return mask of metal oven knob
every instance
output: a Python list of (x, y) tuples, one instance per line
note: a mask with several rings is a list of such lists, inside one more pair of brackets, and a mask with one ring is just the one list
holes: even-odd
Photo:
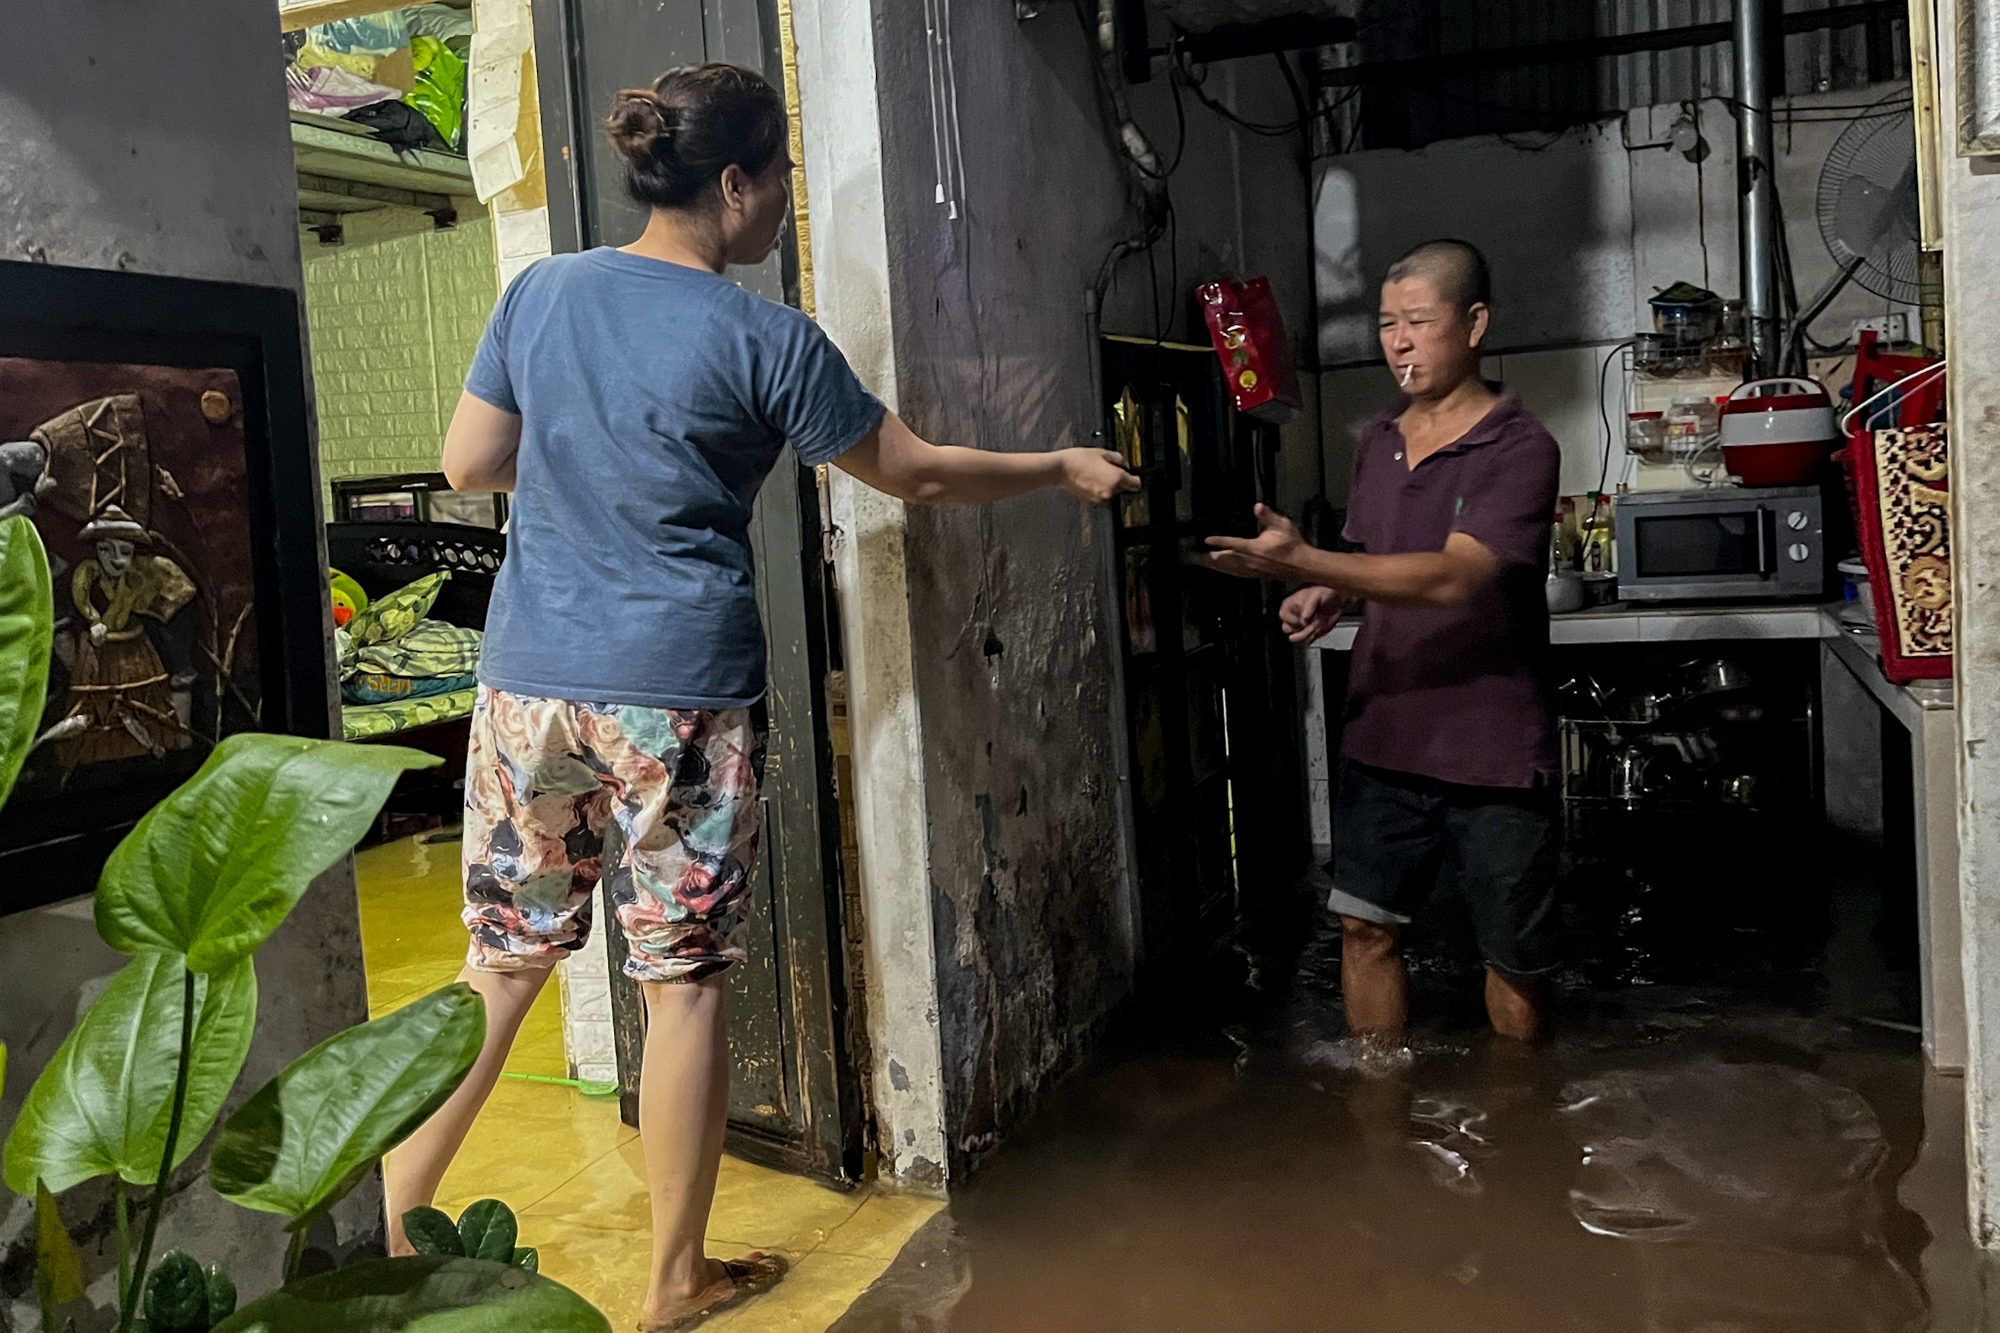
[(1804, 511), (1794, 510), (1786, 513), (1786, 522), (1789, 528), (1796, 531), (1802, 531), (1807, 527), (1810, 520), (1808, 516)]
[(1791, 560), (1802, 563), (1809, 559), (1811, 552), (1810, 546), (1805, 543), (1793, 543), (1787, 549), (1787, 553)]

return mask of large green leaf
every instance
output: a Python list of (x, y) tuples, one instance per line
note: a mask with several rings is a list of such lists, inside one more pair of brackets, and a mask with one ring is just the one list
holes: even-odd
[(36, 737), (44, 709), (53, 635), (53, 605), (49, 568), (38, 532), (25, 517), (17, 516), (0, 521), (0, 807), (5, 805), (23, 763)]
[(461, 1257), (415, 1256), (375, 1261), (296, 1281), (242, 1310), (215, 1328), (219, 1333), (610, 1333), (608, 1320), (580, 1296), (550, 1280), (510, 1265)]
[(485, 1034), (484, 1001), (465, 984), (455, 983), (387, 1016), (345, 1031), (303, 1054), (234, 1113), (223, 1126), (211, 1158), (210, 1179), (217, 1191), (244, 1206), (285, 1215), (292, 1230), (302, 1229), (346, 1194), (384, 1153), (419, 1127), (459, 1086), (479, 1053)]
[[(4, 1177), (11, 1190), (30, 1196), (38, 1178), (57, 1194), (91, 1177), (115, 1173), (129, 1183), (151, 1185), (157, 1178), (168, 1126), (180, 1044), (185, 972), (180, 956), (147, 951), (127, 963), (75, 1027), (33, 1085), (5, 1145)], [(251, 960), (245, 959), (225, 974), (195, 978), (197, 1014), (185, 1111), (174, 1158), (178, 1166), (204, 1139), (244, 1063), (256, 1019), (257, 983)]]
[(183, 952), (196, 972), (221, 972), (256, 949), (288, 915), (316, 876), (350, 850), (364, 835), (402, 771), (438, 765), (438, 758), (396, 747), (348, 744), (246, 732), (225, 739), (189, 781), (147, 814), (114, 851), (103, 872), (96, 898), (97, 929), (109, 945), (126, 953), (152, 949)]

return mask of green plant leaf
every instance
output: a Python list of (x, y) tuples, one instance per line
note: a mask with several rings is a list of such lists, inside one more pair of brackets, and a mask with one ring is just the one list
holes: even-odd
[(290, 1283), (216, 1325), (216, 1333), (609, 1333), (611, 1324), (583, 1297), (537, 1274), (481, 1259), (447, 1259), (441, 1255), (416, 1255), (402, 1259), (381, 1259)]
[(129, 953), (152, 949), (183, 952), (196, 972), (221, 972), (256, 949), (288, 915), (316, 876), (354, 847), (367, 830), (402, 771), (438, 765), (438, 758), (398, 747), (349, 744), (243, 732), (224, 739), (193, 777), (147, 814), (113, 852), (100, 879), (95, 905), (98, 933), (114, 948)]
[(388, 1015), (340, 1033), (303, 1054), (234, 1113), (223, 1126), (211, 1158), (210, 1181), (219, 1192), (243, 1206), (285, 1215), (291, 1230), (300, 1230), (345, 1195), (385, 1152), (419, 1127), (458, 1088), (480, 1051), (485, 1032), (484, 1001), (466, 985), (457, 982)]
[[(114, 1174), (133, 1184), (151, 1185), (156, 1179), (165, 1142), (179, 1052), (185, 971), (181, 956), (148, 951), (137, 956), (121, 970), (72, 1031), (31, 1088), (5, 1145), (4, 1177), (11, 1190), (28, 1195), (39, 1177), (56, 1194), (94, 1176)], [(196, 978), (196, 1024), (183, 1123), (175, 1154), (176, 1166), (202, 1142), (240, 1072), (250, 1044), (257, 1006), (257, 984), (252, 962), (246, 958), (223, 975)]]
[(53, 603), (49, 566), (38, 532), (26, 517), (17, 516), (0, 521), (0, 806), (4, 806), (37, 735), (45, 705), (53, 635)]
[(458, 1227), (445, 1213), (433, 1207), (422, 1206), (406, 1211), (402, 1218), (405, 1236), (418, 1254), (448, 1257), (464, 1257), (465, 1251)]
[(196, 1260), (180, 1250), (165, 1255), (147, 1279), (143, 1300), (147, 1333), (206, 1333), (211, 1326), (208, 1277)]
[(380, 1260), (294, 1282), (247, 1307), (217, 1327), (213, 1333), (595, 1333), (610, 1333), (608, 1320), (579, 1295), (550, 1280), (517, 1267), (461, 1257), (417, 1256)]
[(515, 1248), (511, 1261), (513, 1265), (530, 1272), (539, 1272), (539, 1253), (537, 1248), (531, 1247)]
[(236, 1309), (238, 1301), (238, 1292), (233, 1280), (218, 1265), (211, 1265), (206, 1272), (206, 1283), (208, 1291), (208, 1311), (211, 1324), (227, 1319)]
[(504, 1263), (512, 1262), (519, 1225), (514, 1213), (504, 1202), (496, 1199), (482, 1199), (468, 1206), (461, 1215), (457, 1226), (466, 1256)]
[(45, 1184), (38, 1180), (35, 1189), (36, 1252), (35, 1285), (45, 1324), (50, 1322), (54, 1313), (59, 1307), (82, 1298), (85, 1292), (80, 1255), (61, 1218), (57, 1203)]

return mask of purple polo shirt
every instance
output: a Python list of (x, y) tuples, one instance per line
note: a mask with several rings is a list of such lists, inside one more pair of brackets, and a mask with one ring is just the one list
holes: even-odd
[(1499, 403), (1460, 439), (1409, 469), (1398, 419), (1408, 402), (1403, 399), (1364, 427), (1357, 444), (1345, 537), (1372, 555), (1441, 551), (1450, 532), (1463, 531), (1508, 562), (1500, 580), (1459, 607), (1437, 609), (1366, 605), (1353, 652), (1343, 754), (1363, 764), (1458, 784), (1508, 788), (1529, 787), (1557, 772), (1558, 751), (1546, 680), (1549, 634), (1544, 582), (1559, 479), (1559, 448), (1551, 435), (1510, 390), (1502, 389)]

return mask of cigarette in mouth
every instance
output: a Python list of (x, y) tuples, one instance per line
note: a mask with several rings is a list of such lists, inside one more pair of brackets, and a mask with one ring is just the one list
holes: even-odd
[(1414, 368), (1413, 364), (1406, 364), (1403, 370), (1400, 382), (1403, 387), (1408, 387)]

